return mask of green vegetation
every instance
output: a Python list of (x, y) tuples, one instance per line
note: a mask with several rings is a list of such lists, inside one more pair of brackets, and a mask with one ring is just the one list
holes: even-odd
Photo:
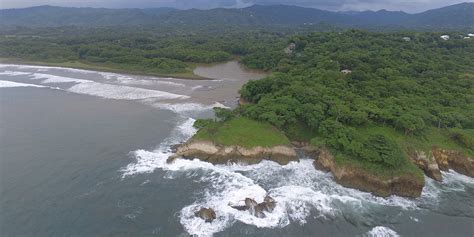
[[(262, 80), (249, 82), (241, 89), (241, 96), (251, 103), (240, 107), (239, 112), (243, 115), (256, 120), (269, 122), (282, 130), (291, 137), (310, 141), (315, 145), (324, 145), (331, 149), (341, 163), (356, 163), (379, 173), (392, 173), (398, 170), (414, 170), (414, 166), (408, 163), (408, 152), (415, 150), (429, 151), (433, 145), (455, 149), (472, 154), (474, 119), (474, 82), (471, 77), (474, 66), (474, 42), (457, 36), (447, 42), (439, 38), (440, 34), (432, 33), (374, 33), (353, 30), (340, 33), (314, 33), (309, 35), (292, 37), (287, 43), (295, 43), (295, 50), (289, 54), (273, 60), (278, 62), (271, 68), (274, 72), (272, 76)], [(402, 37), (411, 37), (411, 41), (405, 42)], [(351, 70), (347, 75), (341, 70)], [(252, 55), (258, 59), (260, 55)]]
[[(264, 147), (270, 147), (280, 145), (290, 145), (290, 141), (288, 139), (283, 133), (273, 126), (264, 122), (260, 122), (242, 117), (234, 118), (225, 121), (218, 122), (206, 120), (208, 121), (198, 120), (196, 126), (201, 128), (193, 138), (196, 140), (203, 140), (212, 141), (217, 144), (224, 145), (237, 145), (248, 148), (259, 146)], [(208, 122), (203, 126), (202, 124)]]
[[(119, 30), (114, 28), (96, 29), (87, 29), (71, 27), (73, 29), (59, 28), (31, 29), (19, 29), (7, 30), (0, 34), (0, 57), (5, 62), (18, 62), (62, 66), (68, 66), (81, 68), (134, 73), (141, 74), (171, 76), (190, 78), (199, 78), (191, 72), (197, 63), (211, 63), (227, 61), (239, 56), (246, 56), (258, 51), (264, 52), (275, 44), (280, 44), (282, 48), (285, 42), (273, 33), (232, 32), (219, 34), (203, 33), (182, 33), (177, 29), (164, 34), (152, 30), (124, 28)], [(271, 65), (265, 68), (269, 69)]]

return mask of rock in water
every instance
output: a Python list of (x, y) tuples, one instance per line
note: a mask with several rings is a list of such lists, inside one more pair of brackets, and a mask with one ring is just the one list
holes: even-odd
[(246, 198), (245, 201), (245, 205), (247, 209), (253, 215), (261, 218), (265, 217), (265, 214), (263, 213), (264, 207), (262, 204), (258, 204), (255, 200), (250, 198)]
[(246, 198), (245, 201), (245, 205), (248, 210), (255, 209), (255, 208), (258, 204), (255, 200), (250, 198)]
[(276, 205), (276, 201), (272, 198), (270, 196), (266, 196), (264, 199), (265, 209), (268, 212), (272, 212), (274, 209)]
[(206, 222), (212, 222), (215, 218), (216, 220), (216, 215), (215, 211), (211, 208), (201, 208), (199, 211), (195, 212), (195, 216), (198, 217), (202, 218)]
[(265, 218), (266, 215), (265, 215), (264, 211), (268, 212), (272, 212), (274, 209), (276, 205), (276, 201), (272, 198), (270, 196), (266, 196), (263, 202), (261, 203), (257, 203), (254, 199), (250, 198), (246, 198), (245, 201), (245, 205), (243, 206), (230, 206), (233, 208), (240, 211), (248, 211), (253, 215), (260, 218)]
[(259, 205), (258, 203), (254, 210), (252, 214), (257, 217), (260, 218), (265, 218), (266, 215), (265, 215), (263, 211), (265, 210), (266, 206), (266, 204), (264, 203), (260, 203)]

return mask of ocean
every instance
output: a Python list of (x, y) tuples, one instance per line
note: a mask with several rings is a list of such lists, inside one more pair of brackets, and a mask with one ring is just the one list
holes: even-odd
[[(310, 158), (301, 156), (301, 161), (282, 166), (268, 160), (256, 165), (214, 165), (197, 160), (179, 160), (169, 165), (165, 161), (172, 153), (170, 147), (186, 140), (196, 132), (192, 125), (195, 119), (212, 117), (212, 107), (235, 107), (238, 99), (238, 90), (246, 81), (263, 77), (260, 73), (245, 71), (235, 61), (208, 67), (198, 67), (195, 72), (215, 80), (187, 80), (119, 74), (55, 67), (0, 64), (0, 236), (234, 236), (474, 236), (474, 179), (452, 172), (444, 172), (442, 184), (427, 178), (421, 198), (412, 199), (399, 197), (382, 198), (336, 184), (331, 175), (314, 169)], [(233, 209), (229, 205), (250, 197), (258, 201), (268, 194), (277, 201), (277, 208), (264, 218), (257, 218), (244, 211)], [(193, 215), (201, 207), (211, 207), (217, 212), (217, 220), (207, 223)]]

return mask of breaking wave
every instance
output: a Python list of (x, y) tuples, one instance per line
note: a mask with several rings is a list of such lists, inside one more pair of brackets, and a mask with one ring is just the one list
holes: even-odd
[(46, 88), (52, 88), (50, 87), (44, 86), (32, 84), (21, 83), (9, 81), (6, 81), (0, 80), (0, 88), (6, 88), (23, 87), (29, 87)]
[(32, 80), (42, 80), (41, 83), (49, 84), (66, 83), (74, 83), (76, 84), (65, 90), (76, 93), (96, 96), (109, 99), (136, 100), (151, 98), (164, 99), (186, 99), (190, 97), (188, 96), (175, 94), (167, 92), (127, 86), (116, 85), (101, 83), (89, 80), (46, 74), (39, 73), (35, 73), (30, 76)]
[(131, 153), (136, 159), (136, 162), (130, 164), (121, 170), (123, 173), (122, 177), (124, 178), (131, 175), (142, 173), (151, 173), (156, 169), (161, 167), (165, 167), (167, 158), (172, 154), (171, 147), (173, 145), (185, 142), (186, 140), (190, 138), (195, 134), (196, 130), (193, 126), (195, 120), (191, 118), (188, 118), (180, 124), (172, 131), (171, 135), (167, 138), (152, 152), (147, 151), (143, 150), (138, 150)]
[[(194, 134), (196, 130), (192, 126), (194, 119), (188, 119), (181, 122), (175, 129), (170, 136), (153, 151), (139, 150), (130, 153), (136, 160), (122, 169), (123, 178), (143, 173), (150, 173), (158, 169), (165, 171), (166, 178), (186, 177), (191, 178), (196, 182), (204, 184), (205, 189), (200, 192), (195, 202), (183, 207), (179, 213), (180, 222), (189, 234), (200, 236), (211, 236), (215, 233), (220, 232), (238, 222), (262, 228), (282, 228), (292, 223), (304, 225), (309, 216), (325, 219), (331, 219), (343, 216), (352, 215), (364, 225), (372, 225), (373, 221), (366, 218), (374, 209), (387, 208), (396, 208), (410, 210), (419, 209), (418, 205), (424, 200), (432, 201), (438, 197), (430, 188), (424, 190), (422, 196), (418, 199), (412, 199), (395, 196), (384, 198), (374, 196), (368, 193), (340, 186), (334, 182), (331, 174), (315, 170), (310, 159), (305, 159), (282, 166), (274, 162), (266, 161), (253, 165), (215, 165), (195, 159), (191, 160), (180, 159), (168, 164), (166, 161), (172, 152), (169, 146), (184, 142)], [(240, 211), (230, 206), (236, 205), (243, 205), (243, 201), (249, 197), (260, 203), (267, 194), (273, 197), (278, 204), (273, 213), (266, 213), (265, 218), (258, 218), (245, 211)], [(216, 211), (217, 217), (212, 223), (208, 223), (193, 214), (203, 207), (210, 207)], [(397, 233), (385, 227), (379, 227), (372, 230), (366, 236), (384, 236), (383, 233)], [(350, 209), (354, 214), (342, 213)]]
[(40, 71), (46, 71), (52, 69), (56, 69), (70, 72), (87, 73), (96, 73), (95, 71), (80, 69), (71, 68), (54, 66), (43, 66), (31, 65), (11, 64), (0, 64), (0, 68), (3, 68), (14, 67), (17, 69), (32, 69)]
[(27, 75), (32, 74), (27, 72), (10, 71), (3, 71), (5, 72), (0, 72), (0, 75), (15, 76)]
[[(87, 70), (58, 67), (39, 66), (4, 64), (0, 64), (0, 68), (5, 69), (0, 74), (8, 77), (23, 76), (22, 80), (28, 79), (34, 81), (35, 84), (15, 82), (4, 82), (1, 87), (16, 87), (30, 85), (30, 87), (51, 87), (51, 83), (59, 86), (54, 88), (74, 93), (94, 96), (108, 99), (127, 100), (135, 100), (141, 103), (160, 109), (170, 110), (176, 113), (191, 116), (198, 112), (210, 111), (215, 107), (227, 107), (217, 102), (208, 101), (204, 103), (197, 103), (188, 95), (173, 93), (156, 89), (150, 89), (148, 86), (156, 86), (153, 88), (171, 88), (172, 91), (192, 91), (191, 88), (186, 88), (186, 85), (179, 79), (148, 77), (146, 79), (136, 78), (131, 76), (113, 73), (91, 71)], [(52, 73), (51, 69), (86, 74), (94, 74), (97, 80), (84, 79), (84, 76), (61, 76)], [(138, 86), (147, 86), (147, 88), (143, 88)]]
[[(179, 213), (180, 222), (189, 234), (199, 236), (210, 236), (227, 228), (238, 222), (262, 228), (282, 228), (292, 223), (302, 225), (306, 223), (309, 216), (331, 220), (338, 217), (349, 218), (362, 225), (373, 226), (374, 220), (370, 217), (373, 210), (388, 208), (397, 208), (401, 210), (416, 210), (422, 208), (424, 203), (434, 204), (439, 199), (440, 191), (439, 185), (443, 185), (445, 189), (457, 189), (464, 184), (474, 182), (473, 179), (460, 175), (454, 172), (444, 172), (445, 183), (441, 184), (427, 178), (426, 185), (420, 198), (412, 199), (395, 196), (384, 198), (374, 196), (369, 193), (343, 187), (335, 183), (331, 174), (313, 169), (312, 159), (305, 159), (282, 166), (274, 162), (266, 161), (253, 165), (214, 165), (197, 159), (193, 160), (178, 159), (168, 165), (166, 161), (172, 153), (170, 146), (185, 141), (193, 135), (196, 131), (192, 126), (194, 119), (188, 119), (178, 125), (171, 136), (161, 144), (154, 151), (138, 150), (131, 153), (135, 161), (122, 169), (123, 178), (142, 173), (150, 173), (158, 169), (164, 170), (166, 178), (186, 177), (203, 184), (205, 188), (197, 195), (197, 199), (192, 203), (182, 208)], [(267, 194), (276, 200), (277, 205), (272, 213), (265, 213), (265, 218), (258, 218), (246, 211), (240, 211), (231, 207), (243, 205), (244, 198), (252, 198), (260, 203)], [(193, 214), (203, 207), (214, 209), (218, 218), (209, 224)], [(377, 226), (363, 236), (398, 236), (397, 232), (387, 227)]]
[[(168, 81), (163, 81), (161, 80), (165, 78), (151, 78), (154, 80), (145, 80), (137, 79), (133, 77), (120, 74), (112, 73), (99, 72), (99, 74), (103, 76), (106, 80), (115, 81), (116, 81), (121, 84), (134, 85), (165, 85), (181, 87), (185, 87), (185, 84), (176, 82)], [(178, 80), (180, 79), (175, 79)]]
[(387, 227), (382, 226), (379, 226), (375, 227), (363, 236), (368, 237), (397, 237), (399, 236), (398, 233), (391, 229)]

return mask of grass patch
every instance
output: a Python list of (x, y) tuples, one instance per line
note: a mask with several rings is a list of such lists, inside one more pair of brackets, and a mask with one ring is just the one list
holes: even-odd
[(264, 147), (271, 147), (279, 145), (290, 145), (290, 140), (281, 131), (269, 124), (241, 117), (222, 122), (213, 122), (203, 128), (201, 128), (193, 138), (196, 140), (206, 140), (213, 141), (214, 143), (226, 146), (235, 145), (250, 148), (259, 146)]

